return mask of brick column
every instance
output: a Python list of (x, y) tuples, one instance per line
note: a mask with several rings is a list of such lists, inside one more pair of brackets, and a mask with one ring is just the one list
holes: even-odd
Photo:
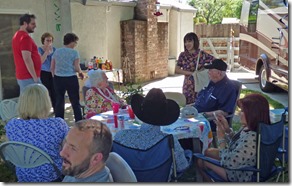
[[(156, 0), (138, 0), (137, 5), (135, 8), (135, 18), (139, 20), (125, 21), (121, 22), (122, 38), (122, 50), (123, 70), (131, 73), (130, 78), (128, 74), (124, 72), (125, 82), (143, 82), (148, 81), (154, 79), (166, 77), (168, 74), (167, 64), (168, 62), (168, 24), (166, 23), (157, 23), (157, 17), (153, 14), (156, 10)], [(129, 62), (125, 62), (124, 57), (126, 56), (129, 58)], [(134, 39), (134, 41), (128, 41), (128, 39)]]

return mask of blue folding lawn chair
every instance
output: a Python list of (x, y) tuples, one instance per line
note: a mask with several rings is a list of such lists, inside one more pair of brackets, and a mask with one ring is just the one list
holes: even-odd
[(170, 181), (170, 176), (172, 171), (173, 178), (175, 182), (177, 180), (176, 169), (176, 165), (174, 155), (174, 144), (172, 135), (167, 135), (162, 139), (155, 145), (146, 150), (130, 148), (119, 143), (114, 141), (113, 144), (112, 151), (120, 155), (129, 165), (132, 169), (136, 177), (138, 182), (166, 182)]
[[(257, 161), (256, 166), (252, 167), (246, 167), (238, 169), (227, 169), (237, 171), (253, 171), (254, 173), (252, 180), (249, 181), (253, 182), (263, 182), (268, 180), (278, 174), (276, 181), (278, 182), (280, 176), (283, 170), (283, 166), (275, 166), (275, 161), (281, 141), (283, 140), (283, 135), (285, 120), (285, 115), (286, 109), (280, 121), (273, 124), (269, 125), (262, 123), (259, 124), (257, 135)], [(195, 157), (211, 163), (221, 167), (220, 161), (207, 157), (202, 154), (198, 153), (194, 153)], [(205, 170), (205, 173), (210, 177), (212, 181), (217, 182), (227, 182), (214, 172), (210, 170)]]

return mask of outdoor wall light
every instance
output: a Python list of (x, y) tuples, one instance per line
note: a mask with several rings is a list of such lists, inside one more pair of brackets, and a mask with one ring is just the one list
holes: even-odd
[(153, 14), (156, 16), (164, 15), (163, 14), (161, 11), (160, 13), (160, 2), (156, 1), (156, 12)]

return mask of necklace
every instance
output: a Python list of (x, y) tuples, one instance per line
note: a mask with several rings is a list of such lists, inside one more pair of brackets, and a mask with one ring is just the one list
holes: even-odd
[(115, 102), (119, 103), (119, 102), (116, 98), (107, 88), (105, 89), (109, 95), (110, 96), (105, 95), (101, 89), (99, 88), (93, 87), (93, 91), (94, 90), (105, 99), (111, 101), (111, 102)]

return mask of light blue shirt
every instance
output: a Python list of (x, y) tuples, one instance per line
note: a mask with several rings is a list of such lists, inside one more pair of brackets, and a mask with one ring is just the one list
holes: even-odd
[(55, 75), (63, 77), (67, 77), (76, 75), (75, 67), (74, 66), (74, 62), (76, 59), (80, 59), (79, 52), (76, 50), (70, 48), (64, 47), (63, 47), (56, 50), (53, 55), (52, 58), (55, 59)]
[(84, 178), (77, 178), (70, 176), (65, 176), (62, 182), (74, 182), (83, 183), (88, 182), (86, 183), (99, 182), (110, 182), (110, 172), (108, 168), (104, 167), (103, 169), (88, 177)]
[[(53, 52), (51, 54), (47, 55), (47, 57), (43, 64), (42, 65), (41, 69), (42, 71), (51, 72), (50, 68), (51, 66), (51, 62), (52, 56), (56, 49), (57, 48), (53, 47)], [(44, 51), (41, 46), (40, 48), (39, 46), (38, 51), (42, 56), (44, 53)]]

